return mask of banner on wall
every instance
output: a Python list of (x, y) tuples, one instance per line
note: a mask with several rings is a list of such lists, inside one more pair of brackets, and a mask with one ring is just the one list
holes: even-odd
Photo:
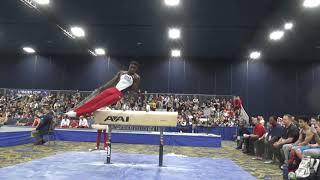
[(47, 90), (38, 90), (40, 89), (35, 90), (25, 89), (10, 89), (9, 91), (11, 92), (8, 92), (12, 95), (24, 96), (29, 95), (37, 94), (42, 95), (48, 95), (49, 93), (49, 91)]

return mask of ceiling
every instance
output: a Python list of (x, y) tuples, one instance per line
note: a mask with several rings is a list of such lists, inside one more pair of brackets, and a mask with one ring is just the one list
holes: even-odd
[[(264, 59), (313, 60), (320, 59), (320, 9), (307, 10), (301, 7), (302, 0), (225, 0), (221, 1), (207, 0), (182, 0), (181, 6), (174, 8), (169, 8), (164, 5), (163, 0), (51, 0), (49, 7), (41, 7), (37, 10), (27, 6), (19, 0), (2, 0), (0, 7), (0, 53), (21, 53), (21, 47), (27, 45), (35, 47), (39, 53), (48, 54), (81, 54), (88, 53), (86, 49), (100, 46), (105, 47), (111, 56), (169, 56), (170, 49), (177, 47), (181, 49), (184, 57), (194, 57), (232, 59), (245, 59), (251, 49), (258, 49), (262, 51)], [(279, 42), (271, 42), (267, 39), (270, 30), (281, 27), (286, 20), (293, 20), (296, 25), (292, 31), (286, 33), (285, 38)], [(76, 40), (68, 38), (55, 24), (68, 28), (75, 24), (85, 28), (86, 36), (84, 40)], [(182, 33), (182, 39), (177, 42), (168, 39), (167, 34), (168, 27), (173, 26), (181, 27)]]

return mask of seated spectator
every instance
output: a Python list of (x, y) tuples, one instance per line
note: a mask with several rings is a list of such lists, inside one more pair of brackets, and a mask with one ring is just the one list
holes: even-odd
[(75, 121), (77, 120), (73, 120), (70, 124), (69, 128), (78, 128), (79, 125), (80, 124)]
[(289, 152), (287, 151), (283, 151), (282, 147), (283, 148), (286, 145), (296, 142), (299, 136), (299, 131), (298, 127), (293, 124), (293, 120), (291, 115), (287, 114), (283, 116), (282, 121), (282, 122), (285, 127), (284, 132), (281, 138), (276, 142), (275, 142), (271, 148), (271, 150), (275, 157), (279, 160), (280, 164), (281, 167), (279, 168), (283, 169), (283, 165), (286, 159), (286, 163), (288, 161)]
[(194, 113), (192, 120), (192, 133), (197, 133), (198, 131), (197, 132), (197, 127), (199, 120), (198, 115), (197, 117)]
[(85, 116), (80, 116), (79, 123), (79, 124), (78, 128), (88, 128), (89, 127), (88, 122), (86, 118), (83, 117)]
[(70, 121), (66, 115), (65, 115), (61, 121), (60, 127), (63, 128), (69, 128), (70, 124)]
[(148, 113), (151, 109), (151, 107), (148, 102), (146, 105), (146, 110)]
[(310, 122), (310, 126), (317, 124), (317, 118), (315, 117), (311, 117)]
[(5, 119), (4, 115), (5, 117), (4, 113), (0, 113), (0, 127), (3, 126), (6, 121), (6, 117)]
[(279, 124), (277, 122), (277, 118), (276, 116), (272, 116), (269, 118), (269, 122), (268, 124), (269, 126), (268, 133), (267, 133), (264, 145), (265, 153), (265, 157), (266, 161), (263, 163), (268, 164), (272, 163), (272, 160), (273, 154), (271, 150), (273, 146), (274, 143), (278, 141), (281, 137), (283, 133), (283, 127)]
[[(288, 161), (288, 167), (289, 171), (293, 171), (297, 169), (300, 162), (302, 158), (302, 152), (307, 149), (309, 149), (309, 144), (314, 138), (314, 133), (311, 132), (311, 129), (309, 125), (309, 119), (306, 117), (299, 117), (298, 120), (300, 129), (299, 138), (291, 147), (291, 149), (288, 148), (290, 152), (290, 158)], [(297, 155), (298, 159), (296, 160), (295, 156), (296, 157)]]
[[(253, 125), (255, 126), (253, 130), (253, 134), (247, 135), (248, 134), (244, 134), (244, 139), (245, 149), (244, 153), (250, 154), (253, 155), (254, 153), (254, 145), (258, 139), (259, 141), (261, 137), (265, 134), (265, 130), (264, 126), (263, 126), (259, 123), (257, 118), (255, 117), (253, 117), (252, 120)], [(261, 154), (257, 154), (258, 157)]]
[(50, 111), (49, 109), (46, 109), (44, 113), (46, 115), (44, 115), (40, 118), (40, 122), (37, 126), (35, 130), (32, 131), (32, 138), (33, 136), (36, 140), (35, 145), (43, 145), (45, 142), (43, 138), (44, 135), (48, 134), (49, 130), (50, 130), (52, 121), (53, 119), (53, 115)]
[(26, 118), (23, 118), (19, 119), (16, 123), (17, 126), (26, 126), (28, 123), (28, 119)]
[(237, 145), (236, 149), (242, 149), (243, 143), (243, 135), (246, 134), (250, 134), (248, 130), (245, 126), (245, 125), (244, 121), (240, 121), (239, 125), (239, 129), (237, 135)]
[(258, 116), (257, 119), (258, 119), (259, 125), (261, 125), (262, 126), (264, 130), (264, 134), (262, 136), (258, 136), (260, 137), (254, 142), (254, 146), (256, 157), (252, 158), (254, 160), (261, 160), (263, 159), (264, 149), (265, 149), (264, 146), (265, 139), (267, 135), (266, 130), (265, 132), (264, 126), (265, 122), (263, 117), (262, 116)]
[[(295, 148), (300, 148), (300, 146), (305, 146), (309, 144), (313, 138), (313, 134), (310, 129), (309, 123), (309, 119), (306, 117), (299, 117), (298, 120), (300, 129), (299, 136), (298, 140), (294, 143), (292, 144), (288, 144), (284, 145), (282, 149), (285, 155), (286, 154), (290, 154), (290, 156), (284, 158), (286, 159), (285, 164), (288, 165), (288, 163), (289, 163), (292, 170), (294, 170), (294, 165), (292, 161), (296, 154)], [(290, 157), (291, 157), (291, 161), (290, 163), (288, 162), (289, 158)], [(300, 151), (299, 155), (302, 156), (302, 154)], [(298, 165), (298, 163), (295, 163), (295, 165)], [(303, 149), (306, 147), (302, 147)]]
[(311, 144), (309, 145), (309, 149), (305, 149), (302, 153), (303, 157), (310, 156), (314, 158), (320, 158), (320, 119), (317, 119), (316, 123), (314, 123), (311, 127), (311, 132), (314, 134), (315, 144)]

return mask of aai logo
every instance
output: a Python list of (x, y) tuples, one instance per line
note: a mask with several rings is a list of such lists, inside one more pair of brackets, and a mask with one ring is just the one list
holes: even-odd
[(108, 116), (104, 121), (119, 122), (129, 122), (129, 117), (117, 116)]

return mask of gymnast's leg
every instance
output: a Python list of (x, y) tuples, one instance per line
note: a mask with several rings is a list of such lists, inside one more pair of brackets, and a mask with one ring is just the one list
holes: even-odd
[(66, 113), (69, 117), (74, 117), (87, 114), (96, 111), (96, 110), (114, 103), (118, 101), (123, 97), (123, 93), (116, 88), (114, 86), (103, 91), (95, 97), (82, 105), (73, 110)]

